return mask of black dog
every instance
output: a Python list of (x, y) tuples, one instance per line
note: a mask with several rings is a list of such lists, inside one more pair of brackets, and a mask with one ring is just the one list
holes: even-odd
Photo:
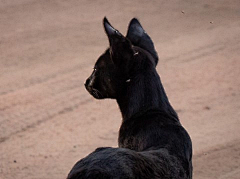
[(90, 77), (86, 81), (85, 87), (91, 95), (98, 99), (111, 98), (116, 99), (120, 108), (123, 118), (118, 140), (119, 148), (98, 148), (92, 153), (75, 164), (68, 176), (68, 179), (125, 179), (129, 178), (134, 179), (152, 179), (161, 178), (188, 179), (192, 178), (192, 146), (190, 137), (180, 123), (176, 113), (170, 104), (155, 68), (158, 62), (158, 57), (151, 39), (141, 26), (138, 20), (134, 18), (130, 23), (126, 38), (118, 31), (112, 27), (106, 18), (104, 18), (103, 24), (110, 43), (110, 47), (104, 54), (100, 56), (95, 65), (94, 70)]

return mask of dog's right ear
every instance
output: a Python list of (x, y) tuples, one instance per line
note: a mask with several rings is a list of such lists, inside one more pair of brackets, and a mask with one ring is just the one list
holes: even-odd
[(126, 37), (130, 40), (132, 44), (141, 48), (148, 51), (154, 58), (155, 60), (156, 66), (158, 62), (158, 55), (155, 49), (153, 42), (150, 37), (143, 28), (140, 23), (136, 18), (134, 18), (130, 21), (129, 25), (127, 35)]
[(110, 46), (110, 54), (112, 61), (113, 59), (114, 64), (118, 65), (122, 64), (123, 65), (128, 65), (129, 59), (130, 61), (134, 53), (133, 51), (131, 42), (125, 37), (117, 30), (110, 24), (106, 17), (103, 20), (103, 22), (104, 28), (109, 40)]

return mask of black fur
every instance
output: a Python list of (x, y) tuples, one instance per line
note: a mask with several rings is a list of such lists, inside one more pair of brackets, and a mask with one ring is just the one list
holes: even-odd
[(156, 52), (152, 41), (148, 34), (144, 31), (138, 20), (134, 18), (129, 25), (127, 36), (125, 37), (110, 24), (106, 18), (103, 19), (104, 27), (109, 40), (110, 46), (103, 55), (100, 56), (95, 65), (93, 73), (86, 81), (85, 85), (87, 90), (97, 99), (112, 98), (117, 100), (123, 118), (118, 140), (119, 148), (99, 148), (75, 164), (68, 176), (68, 179), (84, 179), (103, 178), (110, 179), (114, 178), (119, 179), (127, 178), (134, 179), (148, 179), (161, 178), (188, 179), (192, 178), (192, 147), (191, 140), (188, 134), (181, 124), (176, 113), (169, 102), (155, 67), (158, 62), (158, 56)]
[(133, 18), (130, 23), (130, 24), (126, 38), (127, 37), (132, 43), (132, 44), (146, 50), (154, 57), (156, 65), (157, 65), (158, 61), (158, 55), (154, 47), (154, 45), (150, 37), (149, 36), (142, 27), (138, 20), (135, 18)]

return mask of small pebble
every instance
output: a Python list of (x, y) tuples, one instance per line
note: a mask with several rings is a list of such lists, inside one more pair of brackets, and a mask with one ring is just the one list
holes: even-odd
[(208, 106), (204, 107), (204, 109), (208, 110), (212, 109)]

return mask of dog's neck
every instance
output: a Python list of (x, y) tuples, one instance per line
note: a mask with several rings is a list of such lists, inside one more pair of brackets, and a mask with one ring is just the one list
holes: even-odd
[(155, 69), (154, 70), (141, 75), (137, 76), (134, 78), (127, 81), (126, 80), (127, 85), (127, 89), (124, 95), (120, 95), (117, 99), (117, 101), (121, 111), (123, 119), (124, 120), (128, 119), (139, 113), (141, 114), (143, 111), (150, 110), (152, 109), (161, 111), (178, 119), (178, 117), (176, 113), (170, 104), (167, 97), (164, 89), (161, 83), (160, 78)]

